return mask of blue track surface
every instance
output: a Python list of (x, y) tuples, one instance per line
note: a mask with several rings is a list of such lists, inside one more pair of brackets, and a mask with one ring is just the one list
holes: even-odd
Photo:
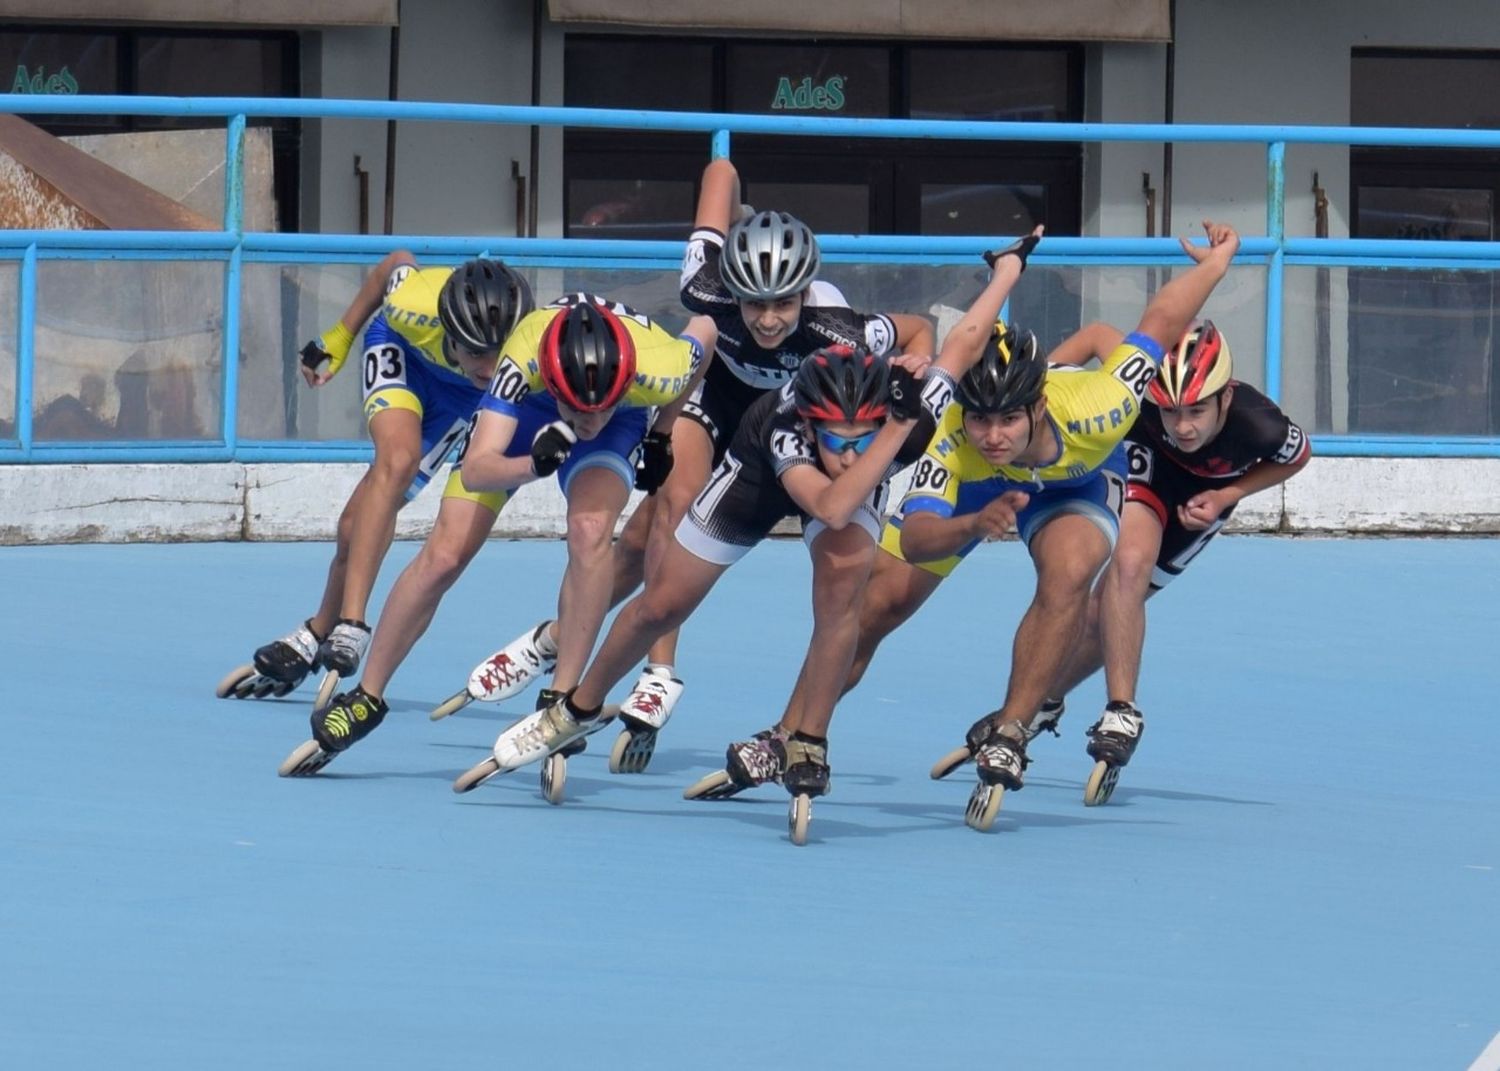
[[(313, 609), (328, 545), (83, 546), (3, 549), (3, 743), (0, 764), (0, 1067), (647, 1067), (1266, 1069), (1466, 1069), (1500, 1030), (1500, 722), (1494, 715), (1500, 645), (1500, 541), (1327, 541), (1223, 538), (1153, 605), (1141, 701), (1150, 730), (1108, 807), (1083, 808), (1084, 733), (1103, 699), (1095, 682), (1074, 695), (1061, 740), (1038, 739), (1026, 790), (1010, 796), (991, 836), (962, 825), (971, 772), (933, 783), (926, 770), (998, 696), (1031, 578), (1017, 544), (982, 549), (887, 647), (833, 724), (834, 794), (815, 803), (811, 845), (790, 846), (781, 789), (717, 804), (683, 802), (681, 787), (720, 764), (723, 745), (775, 720), (808, 635), (806, 555), (797, 543), (767, 544), (731, 571), (688, 628), (679, 664), (689, 689), (647, 775), (609, 776), (605, 735), (572, 764), (565, 805), (543, 803), (531, 769), (454, 797), (450, 780), (485, 755), (502, 721), (485, 705), (432, 725), (428, 707), (461, 686), (473, 662), (549, 612), (563, 558), (561, 543), (497, 543), (483, 552), (391, 688), (393, 712), (381, 730), (313, 780), (279, 780), (275, 767), (306, 735), (310, 685), (283, 701), (216, 701), (217, 678)], [(416, 549), (400, 543), (387, 566), (387, 583)]]

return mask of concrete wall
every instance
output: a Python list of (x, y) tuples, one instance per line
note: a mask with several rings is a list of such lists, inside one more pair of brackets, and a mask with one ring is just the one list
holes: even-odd
[[(365, 468), (357, 464), (206, 464), (198, 465), (56, 465), (0, 466), (0, 546), (55, 542), (101, 542), (331, 539), (342, 507)], [(1388, 533), (1417, 534), (1500, 533), (1500, 459), (1458, 459), (1441, 461), (1317, 458), (1291, 482), (1246, 501), (1238, 511), (1230, 530), (1299, 533)], [(564, 531), (564, 507), (555, 480), (524, 487), (504, 511), (495, 531), (498, 537), (556, 537)], [(424, 538), (431, 525), (441, 496), (430, 490), (404, 511), (398, 523), (398, 538)], [(905, 490), (904, 480), (897, 479), (893, 501)]]

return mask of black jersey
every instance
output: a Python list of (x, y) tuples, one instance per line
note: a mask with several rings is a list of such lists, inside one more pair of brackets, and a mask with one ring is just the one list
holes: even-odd
[[(791, 385), (764, 395), (746, 412), (728, 450), (694, 504), (688, 520), (714, 541), (737, 546), (752, 546), (765, 537), (784, 518), (801, 515), (801, 510), (781, 483), (781, 477), (799, 465), (814, 465), (822, 471), (820, 454), (803, 418), (795, 410)], [(930, 411), (924, 410), (872, 496), (871, 515), (880, 514), (889, 478), (920, 458), (936, 427)]]
[(1166, 434), (1157, 405), (1146, 404), (1126, 440), (1129, 474), (1126, 500), (1143, 504), (1154, 512), (1163, 530), (1150, 587), (1158, 591), (1178, 577), (1225, 525), (1234, 511), (1231, 506), (1206, 528), (1186, 529), (1177, 511), (1198, 494), (1229, 483), (1260, 462), (1295, 464), (1304, 458), (1309, 448), (1305, 433), (1271, 401), (1248, 384), (1235, 383), (1224, 426), (1211, 442), (1193, 454), (1180, 451)]
[(1204, 490), (1216, 484), (1234, 480), (1256, 464), (1265, 461), (1281, 464), (1295, 464), (1304, 457), (1308, 449), (1308, 441), (1302, 429), (1285, 415), (1277, 405), (1256, 389), (1246, 384), (1231, 381), (1234, 389), (1224, 426), (1212, 441), (1196, 452), (1186, 453), (1177, 448), (1164, 428), (1158, 407), (1147, 403), (1128, 434), (1127, 440), (1150, 447), (1155, 457), (1167, 459), (1204, 481)]
[(720, 267), (724, 236), (714, 229), (700, 228), (691, 235), (683, 261), (680, 288), (681, 302), (690, 311), (712, 317), (718, 330), (717, 359), (710, 367), (709, 376), (716, 376), (721, 368), (754, 390), (773, 390), (787, 383), (805, 356), (828, 345), (864, 346), (877, 355), (889, 354), (896, 345), (896, 326), (885, 314), (865, 314), (848, 309), (837, 289), (823, 283), (812, 284), (797, 327), (776, 350), (766, 350), (754, 342), (741, 314), (739, 304), (722, 283)]

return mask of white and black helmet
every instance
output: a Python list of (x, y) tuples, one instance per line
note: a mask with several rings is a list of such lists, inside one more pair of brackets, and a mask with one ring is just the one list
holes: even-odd
[(784, 212), (762, 211), (736, 223), (729, 230), (720, 264), (721, 278), (727, 290), (740, 301), (772, 301), (801, 292), (811, 285), (818, 273), (821, 259), (816, 238), (806, 224)]

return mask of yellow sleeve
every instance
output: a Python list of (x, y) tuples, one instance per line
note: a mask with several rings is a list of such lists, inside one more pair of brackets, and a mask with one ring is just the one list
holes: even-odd
[(703, 349), (694, 339), (675, 337), (653, 321), (642, 322), (632, 317), (621, 317), (622, 321), (636, 346), (636, 365), (635, 380), (624, 397), (621, 405), (640, 408), (667, 405), (683, 393), (704, 356)]
[(962, 409), (956, 403), (948, 406), (928, 447), (915, 466), (912, 482), (899, 507), (899, 513), (930, 512), (946, 517), (952, 516), (957, 507), (961, 468), (960, 449), (966, 442), (962, 424)]

